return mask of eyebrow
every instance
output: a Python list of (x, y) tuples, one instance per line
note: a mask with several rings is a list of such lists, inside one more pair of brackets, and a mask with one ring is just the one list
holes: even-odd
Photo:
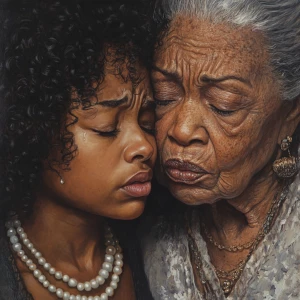
[(216, 83), (228, 80), (236, 80), (244, 83), (250, 87), (252, 87), (252, 84), (247, 79), (233, 75), (224, 76), (216, 78), (205, 75), (204, 75), (200, 77), (200, 80), (204, 82), (212, 82)]
[[(182, 82), (182, 77), (176, 72), (171, 72), (161, 69), (158, 67), (153, 65), (152, 68), (152, 70), (157, 71), (170, 78), (177, 82)], [(165, 81), (163, 80), (156, 80), (159, 81)]]
[(126, 103), (128, 101), (128, 97), (126, 95), (124, 98), (117, 100), (106, 100), (98, 102), (97, 105), (100, 105), (104, 107), (115, 108), (121, 106), (121, 105)]

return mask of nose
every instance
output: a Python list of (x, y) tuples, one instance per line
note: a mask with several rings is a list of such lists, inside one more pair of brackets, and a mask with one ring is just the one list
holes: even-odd
[(182, 146), (188, 146), (194, 144), (207, 144), (209, 140), (209, 135), (207, 131), (203, 122), (203, 112), (202, 114), (198, 102), (194, 103), (193, 104), (193, 100), (183, 102), (179, 107), (178, 105), (177, 110), (174, 114), (173, 121), (168, 131), (168, 135), (171, 140)]
[(128, 163), (131, 163), (135, 161), (135, 160), (139, 161), (144, 162), (151, 160), (152, 157), (154, 162), (156, 154), (156, 148), (154, 140), (151, 142), (149, 137), (146, 136), (145, 132), (144, 132), (140, 129), (130, 133), (129, 140), (129, 141), (124, 153), (125, 159)]

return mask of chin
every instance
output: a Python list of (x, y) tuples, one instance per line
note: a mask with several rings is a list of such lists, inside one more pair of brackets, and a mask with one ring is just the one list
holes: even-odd
[(120, 204), (120, 208), (116, 209), (114, 214), (109, 217), (113, 219), (124, 220), (132, 220), (137, 218), (141, 216), (144, 211), (145, 207), (145, 200), (138, 199), (138, 200), (131, 201), (124, 204)]
[(176, 199), (185, 204), (191, 206), (193, 206), (205, 204), (212, 204), (216, 202), (218, 198), (214, 194), (211, 190), (207, 190), (199, 187), (189, 186), (182, 184), (174, 183), (168, 184), (168, 188), (171, 193)]

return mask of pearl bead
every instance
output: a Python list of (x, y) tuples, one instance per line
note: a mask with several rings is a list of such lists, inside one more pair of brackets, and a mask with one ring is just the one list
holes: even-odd
[(46, 280), (46, 277), (43, 275), (42, 275), (38, 277), (38, 281), (42, 283)]
[(43, 286), (46, 288), (48, 288), (50, 284), (49, 281), (48, 282), (47, 280), (43, 282)]
[(113, 279), (111, 280), (118, 283), (119, 281), (120, 280), (118, 275), (117, 274), (113, 274), (111, 279)]
[(45, 258), (42, 257), (38, 259), (38, 263), (43, 266), (46, 262)]
[(27, 246), (28, 249), (32, 249), (33, 248), (33, 244), (31, 243), (30, 242)]
[(95, 295), (94, 300), (100, 300), (102, 299), (98, 296), (96, 296)]
[(123, 258), (123, 254), (121, 253), (117, 253), (116, 252), (115, 257), (117, 260), (122, 260)]
[(42, 275), (40, 270), (36, 269), (36, 271), (35, 269), (33, 273), (34, 277), (36, 277), (37, 278)]
[(21, 250), (17, 252), (17, 254), (20, 258), (21, 257), (26, 253), (22, 250)]
[(21, 258), (22, 261), (25, 262), (29, 259), (28, 258), (26, 255), (23, 255)]
[(28, 266), (32, 264), (33, 263), (31, 259), (28, 259), (26, 262), (27, 267)]
[(120, 275), (122, 272), (122, 268), (118, 266), (116, 266), (113, 268), (113, 272), (118, 275)]
[(89, 300), (94, 300), (94, 297), (92, 296), (90, 296), (86, 299)]
[(16, 228), (21, 226), (21, 224), (19, 220), (15, 220), (13, 223), (14, 227), (16, 227)]
[(106, 249), (106, 253), (111, 255), (115, 255), (116, 251), (116, 248), (113, 246), (108, 246)]
[(16, 231), (12, 228), (10, 228), (9, 230), (8, 228), (7, 235), (8, 237), (15, 236), (16, 235)]
[(22, 240), (26, 239), (27, 238), (27, 234), (25, 233), (21, 233), (20, 236)]
[(68, 292), (64, 292), (63, 297), (64, 300), (69, 300), (70, 298), (70, 293)]
[(79, 295), (77, 295), (76, 298), (76, 300), (81, 300), (83, 298)]
[(49, 270), (49, 273), (52, 275), (54, 275), (56, 271), (55, 268), (51, 267)]
[(43, 266), (45, 270), (48, 270), (46, 271), (50, 270), (51, 266), (51, 264), (49, 263), (45, 263)]
[(89, 282), (85, 282), (84, 285), (85, 290), (87, 291), (91, 291), (92, 287), (91, 288), (91, 283)]
[(105, 281), (105, 279), (101, 276), (97, 276), (96, 279), (99, 284), (99, 285), (103, 285)]
[(56, 271), (55, 274), (55, 278), (59, 280), (62, 279), (62, 272), (58, 271)]
[(35, 268), (37, 268), (35, 264), (31, 264), (29, 267), (29, 270), (33, 271), (37, 269)]
[(99, 275), (106, 279), (109, 277), (109, 274), (107, 270), (102, 269), (99, 271)]
[(56, 287), (53, 285), (49, 285), (48, 290), (50, 291), (48, 292), (55, 293), (56, 291)]
[(27, 238), (26, 237), (23, 241), (24, 245), (26, 245), (27, 246), (30, 242), (31, 241)]
[(24, 231), (22, 227), (18, 227), (17, 230), (18, 234), (22, 234)]
[(102, 293), (100, 297), (101, 300), (108, 300), (108, 297), (106, 293)]
[(69, 286), (72, 287), (76, 287), (77, 285), (77, 280), (73, 278), (71, 278), (68, 283)]
[(116, 247), (116, 252), (119, 253), (123, 252), (122, 251), (122, 248), (119, 246)]
[(95, 280), (91, 280), (90, 284), (91, 282), (91, 286), (93, 289), (97, 289), (99, 286), (99, 285), (98, 281), (94, 279)]
[(113, 255), (107, 254), (105, 256), (105, 261), (109, 263), (113, 263), (114, 259)]
[(78, 283), (77, 286), (78, 291), (83, 291), (84, 289), (84, 283)]
[(105, 290), (105, 291), (108, 296), (112, 296), (114, 293), (114, 289), (111, 287), (107, 287)]
[(81, 300), (86, 300), (89, 299), (85, 296), (81, 296)]
[(58, 298), (63, 298), (63, 290), (59, 288), (56, 290), (56, 294)]
[(42, 257), (42, 254), (40, 252), (36, 252), (35, 255), (36, 258), (38, 259)]
[(5, 223), (5, 227), (9, 229), (9, 228), (13, 227), (13, 222), (12, 221), (8, 221)]
[(111, 281), (110, 285), (113, 289), (117, 289), (118, 285), (118, 283), (114, 281)]
[(66, 283), (69, 281), (70, 277), (67, 275), (63, 275), (62, 279), (64, 283), (65, 281)]
[(109, 272), (113, 271), (112, 270), (112, 264), (107, 262), (104, 262), (102, 265), (103, 269), (108, 271)]
[(69, 300), (76, 300), (76, 296), (74, 295), (70, 295), (70, 296)]
[(20, 243), (15, 243), (15, 245), (14, 243), (12, 247), (15, 252), (22, 250), (22, 247)]
[(37, 251), (34, 247), (32, 250), (31, 248), (31, 252), (34, 256), (37, 252)]
[(123, 267), (123, 261), (121, 260), (116, 260), (115, 262), (115, 266)]

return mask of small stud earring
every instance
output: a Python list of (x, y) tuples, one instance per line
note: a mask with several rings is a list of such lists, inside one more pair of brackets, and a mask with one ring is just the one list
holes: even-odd
[(61, 175), (59, 173), (60, 180), (60, 184), (63, 185), (65, 182)]
[(292, 137), (288, 136), (287, 137), (287, 138), (282, 140), (281, 145), (281, 150), (284, 151), (288, 151), (288, 153), (289, 157), (284, 157), (277, 160), (273, 163), (273, 169), (277, 176), (281, 178), (289, 178), (294, 176), (298, 171), (297, 161), (296, 157), (292, 156), (290, 152), (290, 148), (292, 141)]

